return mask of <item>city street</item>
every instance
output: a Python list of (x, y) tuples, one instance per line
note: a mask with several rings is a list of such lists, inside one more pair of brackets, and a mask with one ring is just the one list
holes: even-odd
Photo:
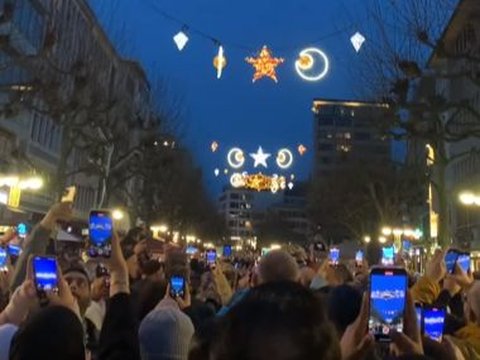
[(299, 359), (480, 359), (480, 107), (480, 2), (476, 0), (340, 0), (336, 1), (116, 0), (4, 0), (0, 2), (0, 359), (193, 359)]

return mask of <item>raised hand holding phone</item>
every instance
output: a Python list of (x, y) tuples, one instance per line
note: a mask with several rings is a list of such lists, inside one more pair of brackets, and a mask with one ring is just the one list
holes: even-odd
[(395, 330), (391, 330), (390, 336), (393, 342), (392, 349), (396, 356), (407, 355), (423, 355), (424, 353), (420, 328), (418, 324), (414, 300), (409, 290), (406, 297), (406, 302), (403, 333)]
[(108, 258), (111, 256), (113, 231), (113, 221), (111, 212), (106, 210), (91, 210), (89, 218), (89, 234), (88, 255), (93, 258), (100, 257)]
[[(371, 270), (370, 277), (370, 305), (369, 332), (374, 336), (377, 341), (386, 342), (391, 342), (390, 333), (393, 329), (401, 333), (404, 328), (404, 320), (406, 305), (406, 297), (408, 286), (407, 274), (405, 269), (392, 267), (375, 267)], [(416, 309), (413, 309), (414, 314)], [(416, 322), (416, 316), (414, 318)]]

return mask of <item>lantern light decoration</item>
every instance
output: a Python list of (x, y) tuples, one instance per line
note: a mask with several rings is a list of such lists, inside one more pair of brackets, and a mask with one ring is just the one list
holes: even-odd
[(265, 175), (261, 173), (253, 174), (249, 174), (245, 172), (241, 174), (239, 173), (234, 173), (230, 178), (230, 182), (233, 187), (238, 188), (243, 188), (253, 190), (255, 190), (259, 192), (264, 191), (269, 191), (275, 193), (286, 188), (286, 181), (285, 177), (276, 175), (271, 176)]
[(300, 155), (301, 156), (302, 156), (307, 152), (307, 148), (302, 144), (300, 144), (297, 149), (297, 150)]
[(224, 55), (224, 51), (223, 46), (219, 45), (217, 56), (214, 57), (213, 61), (213, 65), (217, 71), (217, 79), (220, 79), (222, 75), (223, 71), (223, 70), (227, 65), (227, 61), (225, 56)]
[(278, 80), (276, 72), (276, 68), (285, 61), (283, 58), (277, 58), (273, 57), (271, 52), (265, 44), (257, 57), (248, 57), (244, 60), (248, 63), (252, 65), (255, 71), (252, 81), (254, 83), (258, 80), (264, 77), (267, 77), (271, 79), (276, 83), (278, 83)]
[(182, 51), (185, 47), (189, 40), (188, 36), (185, 33), (183, 29), (182, 31), (178, 32), (173, 38), (174, 41), (179, 51)]
[(213, 141), (211, 144), (211, 150), (214, 154), (218, 149), (219, 145), (217, 141)]
[(366, 39), (361, 33), (357, 31), (350, 39), (352, 45), (357, 53), (358, 53), (366, 40)]

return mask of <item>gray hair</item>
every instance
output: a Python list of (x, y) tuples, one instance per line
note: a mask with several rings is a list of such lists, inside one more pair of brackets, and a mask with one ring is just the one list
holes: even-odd
[(258, 269), (259, 279), (261, 283), (265, 283), (283, 281), (298, 281), (300, 276), (299, 268), (294, 258), (286, 252), (281, 250), (272, 250), (260, 260)]

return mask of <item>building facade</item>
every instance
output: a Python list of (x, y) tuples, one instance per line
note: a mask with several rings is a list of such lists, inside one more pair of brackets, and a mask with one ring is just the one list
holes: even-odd
[(218, 205), (219, 213), (224, 220), (229, 234), (229, 240), (234, 241), (245, 241), (254, 238), (254, 233), (252, 221), (254, 216), (253, 207), (255, 193), (249, 190), (238, 189), (226, 187), (223, 191), (219, 198)]
[(389, 161), (391, 157), (391, 145), (389, 140), (382, 137), (374, 122), (379, 119), (387, 108), (386, 104), (354, 101), (315, 99), (313, 103), (314, 121), (314, 175), (316, 179), (328, 176), (352, 161), (379, 162)]
[(438, 74), (466, 74), (462, 76), (439, 76), (434, 83), (434, 89), (437, 94), (444, 97), (449, 104), (468, 104), (473, 111), (464, 111), (458, 112), (454, 106), (443, 113), (444, 121), (454, 123), (454, 127), (449, 126), (449, 131), (454, 134), (459, 134), (458, 139), (444, 143), (446, 154), (449, 159), (445, 174), (446, 186), (446, 191), (448, 195), (448, 208), (450, 227), (450, 238), (459, 246), (480, 250), (480, 210), (474, 206), (466, 206), (459, 201), (459, 194), (465, 190), (480, 195), (480, 157), (479, 153), (480, 143), (476, 125), (480, 120), (480, 88), (478, 84), (480, 64), (478, 60), (467, 60), (471, 55), (478, 56), (480, 45), (480, 2), (473, 0), (461, 0), (458, 5), (444, 31), (441, 39), (445, 48), (443, 57), (435, 50), (428, 65)]
[[(76, 217), (85, 219), (89, 210), (97, 204), (109, 205), (100, 201), (110, 173), (114, 170), (121, 171), (122, 161), (130, 150), (140, 142), (139, 136), (129, 130), (134, 122), (141, 122), (140, 128), (148, 123), (150, 116), (150, 97), (148, 81), (143, 70), (137, 63), (124, 59), (119, 55), (103, 30), (86, 0), (2, 0), (0, 6), (3, 20), (0, 26), (0, 36), (3, 40), (0, 49), (0, 99), (3, 109), (0, 115), (0, 150), (4, 154), (1, 173), (39, 174), (45, 181), (45, 187), (38, 191), (23, 192), (18, 209), (28, 217), (44, 213), (56, 198), (58, 191), (52, 187), (59, 172), (66, 176), (66, 185), (74, 185), (78, 188), (75, 204)], [(66, 139), (65, 132), (71, 117), (74, 121), (85, 122), (85, 133), (91, 133), (92, 137), (105, 138), (104, 152), (95, 159), (78, 145), (65, 152)], [(119, 104), (103, 120), (103, 128), (87, 121), (91, 114), (82, 115), (81, 111), (75, 112), (74, 105), (81, 107), (88, 97), (109, 105), (114, 98)], [(12, 100), (29, 97), (39, 82), (48, 89), (49, 80), (58, 91), (61, 104), (56, 109), (41, 94), (32, 96), (29, 106), (22, 106), (21, 102)], [(80, 170), (93, 163), (102, 165), (102, 176)], [(13, 220), (16, 216), (2, 206), (0, 217), (4, 223)], [(129, 136), (115, 144), (112, 139), (121, 131)], [(127, 185), (132, 188), (142, 184), (132, 177)], [(90, 79), (95, 78), (95, 83), (81, 84), (82, 78), (87, 79), (87, 71)], [(32, 62), (18, 61), (26, 55), (31, 58)], [(125, 199), (120, 196), (115, 201), (120, 202)], [(105, 133), (105, 129), (111, 129), (112, 133)]]

